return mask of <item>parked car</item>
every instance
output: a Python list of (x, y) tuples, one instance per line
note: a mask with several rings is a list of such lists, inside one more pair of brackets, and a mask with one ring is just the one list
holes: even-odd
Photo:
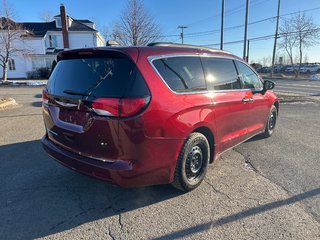
[(319, 71), (320, 67), (320, 65), (318, 64), (312, 64), (308, 65), (305, 65), (301, 67), (300, 72), (303, 73), (315, 73)]
[(222, 153), (240, 143), (259, 134), (265, 137), (271, 136), (275, 127), (279, 109), (279, 100), (273, 92), (274, 83), (267, 80), (263, 81), (247, 63), (228, 52), (200, 47), (172, 44), (157, 43), (144, 47), (112, 47), (72, 50), (59, 53), (56, 66), (43, 93), (43, 114), (46, 132), (42, 140), (44, 149), (60, 163), (76, 171), (125, 187), (132, 187), (171, 183), (176, 187), (184, 191), (189, 191), (199, 186), (205, 176), (209, 164), (218, 158)]
[(270, 73), (271, 71), (271, 67), (263, 67), (259, 69), (259, 73)]

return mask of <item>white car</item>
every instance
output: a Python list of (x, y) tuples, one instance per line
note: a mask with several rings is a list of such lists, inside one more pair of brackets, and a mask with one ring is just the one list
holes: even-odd
[(318, 64), (311, 64), (313, 65), (308, 65), (301, 68), (300, 72), (305, 73), (313, 73), (317, 72), (320, 68), (320, 65)]

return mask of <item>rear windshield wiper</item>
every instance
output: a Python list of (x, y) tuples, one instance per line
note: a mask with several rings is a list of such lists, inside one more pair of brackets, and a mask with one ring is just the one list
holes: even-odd
[(67, 94), (74, 95), (85, 96), (89, 96), (89, 94), (85, 92), (79, 92), (71, 90), (64, 90), (63, 92)]

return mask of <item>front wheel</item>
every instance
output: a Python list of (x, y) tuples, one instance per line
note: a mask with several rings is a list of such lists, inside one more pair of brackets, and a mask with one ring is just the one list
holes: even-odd
[(176, 166), (174, 178), (172, 185), (177, 188), (185, 192), (190, 191), (194, 189), (200, 185), (204, 178), (206, 174), (207, 168), (209, 163), (210, 151), (210, 147), (207, 138), (201, 133), (196, 132), (189, 135), (189, 136), (185, 141), (179, 155)]
[(267, 124), (264, 133), (261, 134), (261, 136), (266, 138), (271, 136), (275, 128), (277, 120), (277, 108), (273, 105), (271, 109), (269, 114)]

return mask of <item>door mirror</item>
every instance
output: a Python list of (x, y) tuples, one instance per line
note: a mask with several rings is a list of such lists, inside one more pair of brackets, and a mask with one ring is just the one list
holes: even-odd
[(269, 80), (265, 80), (263, 84), (263, 88), (266, 90), (270, 90), (274, 88), (275, 87), (275, 83), (274, 82)]
[(263, 90), (262, 92), (263, 94), (266, 93), (267, 90), (270, 90), (274, 88), (275, 87), (275, 83), (272, 81), (268, 80), (264, 80), (263, 85)]

